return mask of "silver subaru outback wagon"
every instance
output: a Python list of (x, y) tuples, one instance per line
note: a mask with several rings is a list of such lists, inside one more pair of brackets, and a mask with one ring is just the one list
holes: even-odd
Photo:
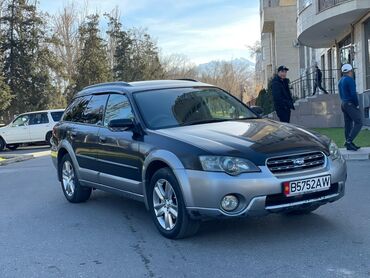
[(214, 86), (190, 80), (164, 80), (127, 83), (121, 82), (98, 84), (86, 88), (76, 95), (66, 110), (61, 121), (53, 128), (52, 155), (64, 195), (68, 201), (75, 203), (87, 201), (94, 188), (124, 195), (143, 202), (151, 215), (155, 225), (162, 235), (169, 238), (181, 238), (195, 234), (202, 220), (216, 218), (228, 218), (264, 215), (271, 213), (305, 214), (313, 211), (320, 206), (340, 199), (344, 194), (346, 176), (346, 164), (334, 142), (326, 137), (300, 127), (261, 118), (257, 113), (223, 90)]

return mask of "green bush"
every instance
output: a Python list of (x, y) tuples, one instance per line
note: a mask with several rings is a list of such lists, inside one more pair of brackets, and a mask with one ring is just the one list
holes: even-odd
[(264, 111), (265, 116), (266, 115), (274, 111), (275, 110), (274, 107), (272, 93), (272, 88), (271, 83), (272, 79), (270, 79), (268, 83), (268, 87), (266, 91), (266, 89), (263, 89), (260, 91), (256, 100), (256, 105), (262, 107)]

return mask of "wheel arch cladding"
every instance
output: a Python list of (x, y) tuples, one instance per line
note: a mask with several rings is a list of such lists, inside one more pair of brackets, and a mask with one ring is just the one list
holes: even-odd
[(147, 192), (150, 184), (150, 180), (153, 175), (157, 171), (162, 168), (169, 168), (174, 174), (180, 186), (181, 190), (182, 190), (181, 184), (174, 170), (177, 169), (182, 169), (184, 168), (181, 162), (176, 155), (168, 151), (164, 150), (156, 150), (149, 154), (146, 159), (144, 163), (142, 181), (143, 179), (143, 189), (145, 205), (147, 209), (149, 209)]

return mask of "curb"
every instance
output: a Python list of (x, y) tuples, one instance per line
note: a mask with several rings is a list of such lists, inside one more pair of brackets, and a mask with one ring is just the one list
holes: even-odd
[(362, 148), (358, 151), (354, 152), (355, 151), (349, 151), (343, 148), (340, 149), (342, 155), (345, 160), (370, 160), (370, 148)]
[(2, 155), (0, 156), (6, 159), (2, 161), (0, 161), (0, 166), (4, 166), (12, 163), (24, 161), (29, 160), (35, 158), (33, 155)]

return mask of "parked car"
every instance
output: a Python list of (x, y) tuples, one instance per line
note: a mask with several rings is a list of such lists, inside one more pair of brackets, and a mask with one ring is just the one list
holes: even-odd
[(336, 201), (344, 195), (346, 176), (346, 164), (334, 142), (326, 137), (293, 125), (260, 118), (256, 113), (224, 90), (211, 85), (195, 81), (171, 81), (121, 82), (92, 85), (78, 93), (66, 110), (60, 122), (53, 128), (52, 155), (65, 198), (70, 202), (77, 203), (88, 200), (93, 188), (121, 194), (144, 202), (157, 228), (162, 235), (169, 238), (181, 238), (194, 234), (203, 219), (226, 217), (230, 218), (273, 213), (308, 213), (327, 203)]
[(9, 149), (14, 150), (18, 148), (20, 144), (25, 144), (43, 142), (50, 144), (50, 140), (52, 136), (52, 129), (54, 125), (58, 122), (63, 114), (64, 109), (57, 109), (55, 110), (51, 110), (30, 112), (19, 115), (9, 124), (4, 127), (0, 127), (0, 151), (6, 147)]

